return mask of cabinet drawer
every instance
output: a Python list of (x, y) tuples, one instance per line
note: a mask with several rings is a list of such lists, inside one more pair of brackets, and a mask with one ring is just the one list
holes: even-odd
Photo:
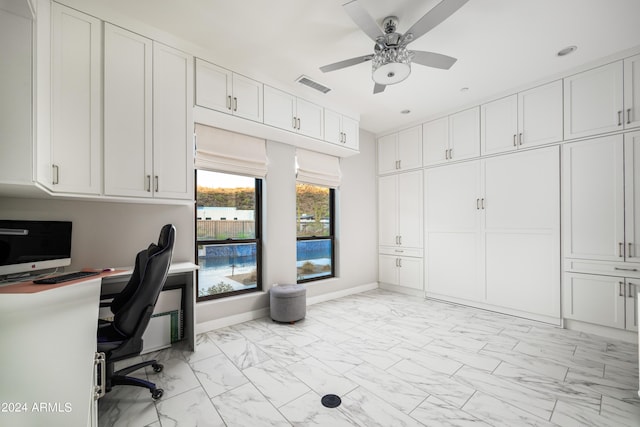
[(598, 274), (620, 277), (640, 278), (640, 264), (603, 262), (587, 260), (565, 259), (564, 271), (571, 272)]
[(381, 246), (379, 249), (379, 254), (398, 256), (405, 257), (419, 257), (419, 258), (423, 257), (423, 249), (413, 248), (396, 247)]

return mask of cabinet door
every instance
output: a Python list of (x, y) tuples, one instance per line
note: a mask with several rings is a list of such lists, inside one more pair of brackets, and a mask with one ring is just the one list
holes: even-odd
[(342, 145), (344, 141), (342, 137), (342, 117), (340, 114), (328, 109), (324, 109), (324, 140), (331, 143), (336, 144)]
[(624, 124), (625, 128), (630, 128), (640, 126), (640, 55), (637, 55), (624, 60)]
[(481, 106), (481, 151), (483, 155), (515, 150), (517, 146), (518, 120), (517, 108), (518, 104), (518, 98), (516, 94), (488, 103)]
[(196, 70), (195, 81), (195, 101), (196, 105), (207, 108), (227, 113), (231, 113), (232, 109), (232, 72), (223, 68), (200, 59), (196, 58), (195, 64)]
[(481, 266), (480, 203), (480, 161), (474, 161), (425, 170), (425, 202), (426, 253), (425, 272), (427, 293), (455, 297), (475, 301), (484, 301), (484, 291)]
[(505, 156), (494, 157), (484, 161), (484, 224), (485, 270), (487, 302), (500, 306), (556, 318), (560, 318), (560, 168), (558, 147), (549, 147)]
[(397, 175), (398, 213), (398, 224), (397, 226), (399, 239), (398, 242), (400, 246), (416, 248), (422, 248), (423, 234), (423, 182), (422, 171), (414, 171)]
[(55, 191), (74, 193), (98, 194), (102, 191), (101, 150), (102, 91), (101, 78), (101, 59), (102, 53), (101, 22), (95, 18), (52, 2), (52, 104), (51, 155), (52, 171), (51, 188)]
[(344, 139), (344, 143), (347, 147), (355, 150), (359, 150), (359, 123), (358, 121), (346, 116), (342, 116), (342, 130)]
[(554, 82), (522, 92), (518, 94), (518, 115), (519, 131), (518, 140), (519, 146), (524, 148), (546, 144), (561, 141), (563, 137), (563, 104), (562, 79)]
[(625, 283), (624, 278), (617, 277), (574, 273), (565, 273), (563, 284), (562, 301), (563, 317), (590, 323), (623, 329), (625, 325)]
[(153, 70), (153, 129), (154, 137), (153, 160), (154, 180), (153, 185), (156, 197), (181, 199), (193, 199), (193, 120), (192, 116), (193, 96), (193, 58), (185, 53), (158, 43), (154, 43)]
[(623, 129), (623, 61), (619, 61), (568, 77), (564, 79), (564, 139), (570, 139)]
[(640, 261), (640, 158), (640, 132), (632, 132), (624, 135), (624, 187), (625, 197), (624, 201), (625, 223), (625, 261), (639, 263)]
[(152, 151), (152, 41), (136, 34), (105, 22), (104, 31), (104, 172), (105, 195), (151, 197)]
[(563, 190), (564, 231), (564, 245), (565, 257), (609, 261), (622, 261), (624, 256), (624, 233), (623, 138), (621, 134), (592, 140), (563, 145)]
[(264, 124), (271, 125), (289, 131), (295, 131), (296, 124), (294, 122), (295, 104), (296, 100), (294, 96), (269, 86), (265, 85), (264, 88)]
[(449, 116), (449, 137), (450, 159), (455, 160), (459, 160), (477, 157), (480, 155), (480, 110), (478, 106)]
[(378, 149), (378, 173), (382, 174), (397, 171), (397, 145), (398, 133), (392, 134), (379, 138), (377, 143)]
[(323, 108), (320, 106), (299, 98), (296, 99), (296, 115), (299, 127), (298, 132), (304, 135), (322, 140), (323, 134)]
[(423, 262), (422, 258), (400, 257), (398, 260), (398, 276), (399, 274), (398, 283), (399, 285), (423, 291), (424, 288), (423, 277)]
[(422, 126), (417, 126), (412, 128), (403, 130), (398, 133), (398, 150), (397, 152), (400, 170), (407, 170), (422, 167)]
[(423, 124), (423, 165), (427, 166), (446, 163), (448, 159), (447, 151), (449, 147), (449, 127), (448, 116), (440, 119)]
[(33, 20), (4, 10), (0, 8), (0, 76), (0, 98), (4, 101), (0, 102), (0, 182), (28, 184), (32, 182), (33, 145), (32, 124), (32, 107), (33, 99), (32, 94), (33, 28)]
[(259, 122), (263, 122), (263, 84), (257, 81), (248, 78), (238, 74), (233, 73), (232, 79), (233, 87), (233, 99), (232, 110), (234, 115)]
[(396, 246), (398, 243), (398, 231), (397, 227), (398, 219), (398, 207), (397, 178), (396, 174), (390, 176), (380, 177), (378, 181), (378, 204), (379, 226), (379, 246)]
[(625, 316), (626, 314), (625, 329), (633, 331), (638, 331), (638, 286), (640, 285), (640, 281), (635, 281), (637, 280), (627, 278), (626, 281)]
[(393, 285), (398, 285), (398, 259), (396, 256), (381, 254), (379, 256), (379, 271), (378, 278), (379, 282), (385, 283)]

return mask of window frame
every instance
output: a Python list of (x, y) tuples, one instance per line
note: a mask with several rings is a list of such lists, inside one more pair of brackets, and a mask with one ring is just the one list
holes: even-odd
[(262, 178), (253, 177), (255, 185), (255, 209), (254, 213), (255, 223), (255, 237), (251, 239), (235, 239), (229, 238), (221, 240), (198, 240), (198, 212), (197, 180), (198, 170), (212, 172), (241, 176), (241, 174), (235, 174), (228, 172), (223, 172), (206, 169), (201, 169), (195, 168), (194, 173), (194, 238), (195, 264), (198, 265), (198, 245), (217, 245), (251, 243), (256, 243), (256, 288), (237, 290), (210, 295), (200, 296), (199, 291), (199, 275), (196, 271), (196, 303), (239, 295), (262, 291), (262, 204), (263, 182)]
[[(325, 187), (329, 189), (329, 236), (304, 236), (302, 237), (296, 236), (296, 244), (300, 241), (323, 240), (329, 240), (331, 243), (331, 252), (330, 256), (331, 262), (331, 270), (330, 274), (321, 276), (302, 279), (296, 279), (298, 284), (306, 283), (324, 280), (336, 277), (336, 266), (335, 262), (336, 258), (335, 218), (335, 196), (336, 192), (335, 188), (329, 187)], [(317, 187), (324, 187), (321, 185), (304, 183), (309, 185), (313, 185)], [(296, 263), (297, 261), (297, 249), (296, 251)], [(297, 184), (303, 182), (295, 182)], [(296, 201), (296, 209), (297, 207), (297, 199)], [(299, 220), (296, 217), (296, 222)]]

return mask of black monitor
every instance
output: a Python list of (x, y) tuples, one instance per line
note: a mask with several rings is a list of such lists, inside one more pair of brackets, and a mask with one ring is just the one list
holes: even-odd
[(71, 265), (71, 243), (72, 223), (68, 221), (37, 221), (15, 220), (0, 220), (0, 276), (4, 276)]

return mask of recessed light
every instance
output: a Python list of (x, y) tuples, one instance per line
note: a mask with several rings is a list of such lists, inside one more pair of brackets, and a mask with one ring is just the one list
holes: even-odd
[(569, 46), (557, 52), (557, 56), (562, 57), (570, 54), (576, 51), (577, 50), (577, 46)]
[(408, 114), (412, 111), (408, 109), (405, 109), (400, 112), (402, 114)]

